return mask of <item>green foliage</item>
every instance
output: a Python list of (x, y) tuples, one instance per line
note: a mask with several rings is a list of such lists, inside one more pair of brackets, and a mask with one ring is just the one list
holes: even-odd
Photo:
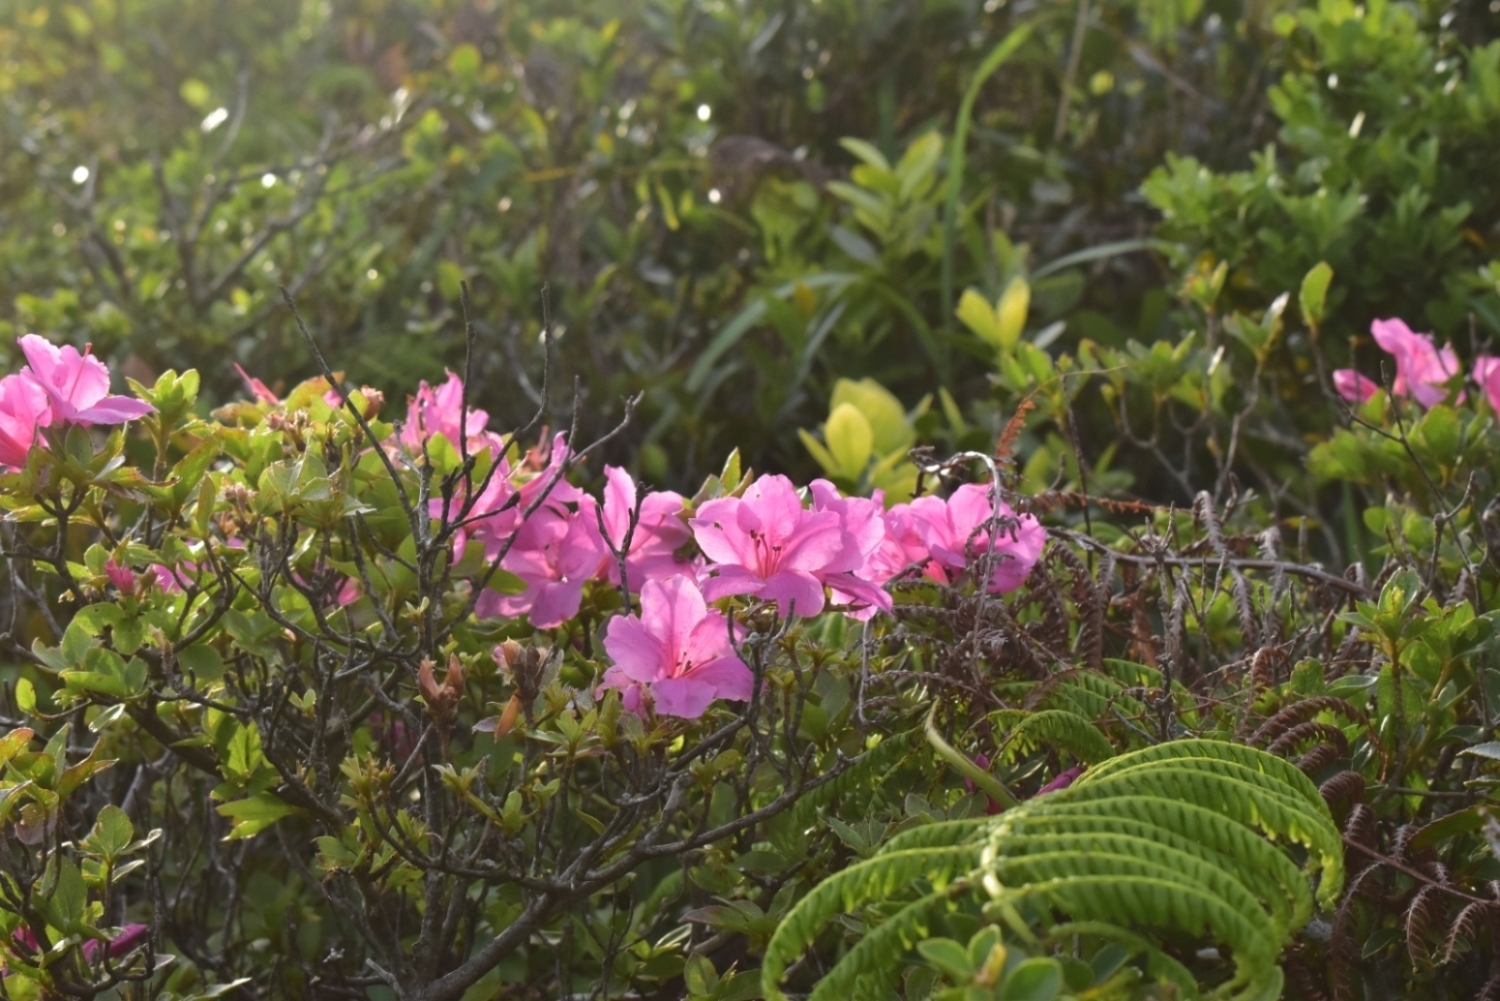
[[(767, 997), (780, 998), (782, 974), (839, 914), (899, 900), (901, 908), (873, 927), (819, 982), (811, 997), (878, 997), (894, 983), (911, 946), (959, 987), (978, 981), (985, 997), (1057, 996), (1062, 970), (1055, 960), (1029, 959), (999, 983), (954, 943), (925, 937), (943, 908), (965, 900), (982, 911), (997, 948), (1004, 930), (1033, 946), (1055, 912), (1068, 921), (1088, 923), (1093, 940), (1108, 939), (1105, 927), (1150, 928), (1206, 937), (1231, 949), (1234, 972), (1215, 990), (1227, 997), (1278, 998), (1283, 980), (1274, 960), (1311, 913), (1306, 881), (1320, 875), (1318, 895), (1325, 904), (1339, 899), (1343, 885), (1342, 846), (1326, 806), (1303, 774), (1266, 753), (1219, 741), (1179, 741), (1110, 759), (1067, 788), (1032, 800), (981, 824), (966, 825), (944, 844), (913, 847), (901, 838), (820, 884), (792, 908), (769, 945), (762, 973)], [(1306, 846), (1309, 859), (1287, 886), (1265, 879), (1292, 866), (1275, 842), (1284, 840)], [(1196, 991), (1190, 978), (1178, 986)], [(1268, 854), (1283, 860), (1267, 865)]]

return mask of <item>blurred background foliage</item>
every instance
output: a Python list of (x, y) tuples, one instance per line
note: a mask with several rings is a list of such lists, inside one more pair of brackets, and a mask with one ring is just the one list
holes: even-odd
[[(1264, 0), (530, 0), (217, 0), (11, 0), (0, 29), (0, 342), (31, 329), (85, 343), (135, 374), (195, 366), (219, 400), (241, 392), (233, 362), (283, 388), (314, 370), (276, 289), (288, 287), (331, 357), (355, 379), (398, 395), (462, 362), (461, 282), (472, 286), (479, 402), (504, 424), (528, 415), (542, 395), (542, 285), (548, 286), (553, 334), (551, 420), (568, 422), (577, 393), (584, 434), (609, 426), (630, 394), (645, 393), (635, 424), (610, 448), (655, 484), (697, 483), (734, 446), (754, 465), (901, 493), (912, 475), (889, 457), (913, 443), (987, 448), (1022, 399), (1043, 400), (1025, 427), (1026, 481), (1179, 499), (1195, 461), (1224, 463), (1212, 426), (1240, 412), (1235, 364), (1271, 378), (1274, 390), (1250, 408), (1263, 430), (1228, 455), (1235, 477), (1297, 482), (1313, 512), (1323, 503), (1303, 470), (1302, 432), (1333, 420), (1317, 379), (1327, 365), (1376, 361), (1361, 336), (1373, 316), (1400, 315), (1469, 350), (1500, 329), (1492, 256), (1500, 225), (1493, 173), (1500, 115), (1500, 16), (1482, 4)], [(1286, 311), (1287, 331), (1223, 364), (1221, 329), (1267, 312), (1321, 260), (1335, 273), (1320, 331)], [(1142, 378), (1158, 435), (1119, 425)], [(1119, 364), (1155, 351), (1183, 370), (1119, 376)], [(1180, 447), (1188, 468), (1162, 478), (1151, 453)], [(1069, 480), (1064, 453), (1081, 445), (1095, 476)], [(1219, 390), (1198, 393), (1171, 380), (1217, 374)], [(852, 441), (827, 442), (827, 428), (854, 428)]]

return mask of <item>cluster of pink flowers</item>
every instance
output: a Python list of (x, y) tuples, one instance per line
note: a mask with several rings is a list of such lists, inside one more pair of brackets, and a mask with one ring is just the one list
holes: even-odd
[(28, 454), (36, 443), (38, 429), (55, 425), (73, 424), (85, 426), (119, 424), (152, 412), (154, 408), (142, 401), (126, 397), (109, 395), (110, 376), (108, 368), (86, 348), (82, 354), (72, 345), (56, 346), (34, 333), (19, 337), (19, 344), (28, 362), (20, 372), (0, 378), (0, 466), (18, 468), (24, 465)]
[[(470, 504), (451, 497), (430, 500), (434, 518), (463, 519), (453, 541), (457, 558), (474, 542), (521, 586), (485, 587), (476, 600), (476, 615), (487, 618), (527, 618), (538, 630), (555, 628), (579, 615), (586, 584), (601, 581), (639, 596), (638, 611), (614, 617), (604, 628), (604, 647), (612, 662), (602, 687), (619, 689), (632, 709), (695, 718), (715, 699), (745, 700), (751, 695), (751, 673), (738, 655), (734, 620), (708, 603), (737, 596), (772, 603), (782, 616), (816, 616), (830, 606), (862, 621), (893, 607), (887, 585), (899, 577), (923, 577), (945, 584), (985, 566), (985, 588), (996, 595), (1019, 587), (1041, 554), (1047, 535), (1034, 516), (1017, 514), (988, 487), (967, 484), (947, 499), (930, 496), (886, 509), (882, 498), (845, 497), (825, 479), (812, 482), (804, 493), (783, 475), (760, 476), (740, 494), (708, 500), (695, 509), (677, 492), (640, 490), (626, 470), (607, 466), (601, 500), (566, 481), (572, 453), (562, 434), (512, 461), (509, 440), (488, 430), (488, 414), (472, 408), (463, 416), (463, 383), (453, 373), (436, 389), (423, 382), (410, 402), (407, 419), (388, 447), (420, 456), (439, 434), (453, 444), (463, 434), (470, 455), (488, 451), (496, 466)], [(28, 334), (19, 340), (29, 365), (0, 381), (0, 463), (20, 467), (36, 441), (36, 428), (55, 424), (117, 424), (153, 410), (143, 401), (108, 395), (109, 371), (93, 355)], [(110, 560), (105, 575), (123, 595), (151, 588), (179, 591), (198, 568), (154, 566), (140, 576)], [(239, 370), (254, 398), (273, 407), (281, 402), (262, 382)], [(350, 582), (338, 595), (339, 605), (355, 599), (359, 589)]]
[[(1451, 346), (1436, 348), (1431, 335), (1413, 332), (1401, 319), (1374, 320), (1371, 329), (1376, 343), (1394, 359), (1396, 372), (1391, 388), (1393, 395), (1412, 398), (1426, 408), (1444, 401), (1448, 393), (1447, 384), (1462, 371), (1458, 356)], [(1333, 374), (1334, 387), (1340, 396), (1351, 403), (1360, 404), (1370, 399), (1380, 388), (1375, 382), (1353, 369), (1338, 369)], [(1471, 371), (1472, 379), (1484, 390), (1493, 409), (1500, 414), (1500, 358), (1481, 354), (1476, 358)], [(1466, 395), (1460, 390), (1456, 401), (1463, 402)]]
[[(486, 589), (475, 603), (480, 617), (527, 617), (537, 629), (556, 628), (579, 614), (586, 584), (603, 580), (639, 595), (639, 612), (613, 618), (605, 627), (604, 647), (612, 662), (602, 686), (620, 690), (630, 708), (695, 718), (715, 699), (748, 699), (752, 674), (735, 652), (733, 622), (708, 603), (739, 595), (775, 604), (781, 616), (816, 616), (831, 604), (858, 620), (892, 608), (886, 584), (908, 572), (947, 584), (979, 563), (990, 565), (987, 588), (998, 595), (1019, 587), (1042, 552), (1047, 533), (1033, 516), (1018, 515), (986, 486), (963, 485), (948, 499), (932, 496), (886, 509), (882, 498), (844, 497), (825, 479), (810, 483), (806, 498), (785, 475), (762, 476), (738, 496), (716, 497), (692, 512), (682, 495), (664, 490), (641, 493), (626, 470), (606, 466), (602, 502), (565, 480), (571, 452), (562, 434), (512, 466), (502, 439), (485, 430), (489, 416), (472, 408), (463, 423), (471, 453), (490, 447), (499, 467), (478, 495), (455, 544), (457, 556), (471, 540), (523, 585), (515, 594)], [(397, 440), (412, 454), (420, 453), (435, 434), (458, 438), (463, 384), (451, 372), (441, 388), (421, 383)], [(435, 517), (459, 510), (452, 499), (431, 501)]]

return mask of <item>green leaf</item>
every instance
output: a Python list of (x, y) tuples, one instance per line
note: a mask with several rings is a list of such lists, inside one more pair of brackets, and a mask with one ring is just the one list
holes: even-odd
[(455, 47), (450, 54), (448, 60), (448, 69), (461, 84), (472, 84), (476, 79), (482, 64), (480, 52), (474, 45), (466, 43)]
[(1327, 293), (1333, 277), (1333, 269), (1325, 262), (1320, 262), (1311, 269), (1304, 278), (1299, 293), (1299, 305), (1305, 321), (1315, 330), (1322, 321), (1326, 304)]
[(123, 810), (112, 804), (108, 804), (100, 811), (93, 830), (85, 843), (86, 848), (102, 857), (106, 862), (111, 863), (125, 853), (134, 840), (134, 831), (132, 823)]
[(837, 459), (829, 452), (827, 448), (805, 429), (799, 428), (798, 435), (804, 446), (823, 469), (828, 476), (842, 476), (842, 469)]
[(1009, 351), (1018, 343), (1024, 328), (1030, 308), (1031, 290), (1025, 279), (1018, 277), (1011, 281), (1005, 290), (995, 308), (998, 346), (1002, 351)]
[(865, 416), (853, 404), (841, 404), (832, 411), (825, 427), (825, 439), (829, 450), (845, 477), (857, 481), (869, 463), (874, 437), (869, 423)]
[(996, 349), (1001, 348), (1002, 336), (999, 321), (991, 304), (976, 290), (969, 288), (964, 291), (955, 314), (974, 334)]
[(935, 938), (920, 942), (917, 946), (917, 950), (925, 960), (955, 981), (961, 983), (972, 979), (975, 968), (970, 959), (968, 950), (957, 941), (946, 938)]
[(712, 994), (718, 986), (719, 978), (712, 961), (707, 957), (700, 954), (689, 957), (684, 966), (684, 983), (690, 995), (699, 997)]
[(1485, 758), (1491, 760), (1500, 761), (1500, 742), (1487, 742), (1472, 746), (1463, 750), (1459, 754)]
[(1063, 986), (1063, 972), (1059, 962), (1049, 957), (1033, 957), (1018, 964), (1006, 979), (1001, 994), (1002, 1001), (1053, 1001)]
[(248, 725), (237, 725), (229, 741), (227, 758), (224, 763), (225, 769), (230, 777), (248, 778), (265, 763), (261, 742), (257, 727), (252, 723)]
[(124, 617), (125, 613), (119, 606), (108, 602), (89, 605), (81, 609), (74, 615), (70, 628), (75, 625), (89, 636), (97, 636), (105, 625), (114, 625)]
[(891, 166), (882, 153), (872, 144), (862, 139), (847, 137), (839, 140), (841, 146), (865, 163), (882, 171), (891, 172)]
[(55, 863), (58, 867), (56, 881), (51, 890), (42, 903), (42, 909), (48, 921), (65, 934), (72, 934), (85, 917), (87, 906), (87, 891), (80, 868), (67, 858), (58, 858)]
[(866, 378), (857, 381), (841, 378), (835, 382), (830, 401), (830, 411), (845, 403), (854, 405), (869, 422), (874, 437), (873, 446), (880, 455), (908, 448), (915, 437), (905, 411), (898, 398), (874, 379)]
[(732, 973), (723, 978), (718, 987), (715, 1001), (756, 1001), (764, 996), (762, 992), (760, 978), (758, 969)]
[(17, 707), (23, 715), (34, 716), (37, 711), (36, 692), (31, 681), (23, 677), (17, 680), (15, 690), (15, 698)]
[(1410, 844), (1416, 848), (1425, 848), (1437, 845), (1459, 835), (1478, 830), (1484, 826), (1486, 816), (1479, 807), (1470, 807), (1449, 814), (1422, 827), (1411, 837)]
[(234, 820), (234, 825), (224, 840), (236, 840), (252, 837), (284, 818), (297, 812), (296, 808), (266, 791), (246, 799), (222, 804), (216, 808), (218, 813)]
[(206, 644), (198, 644), (175, 651), (180, 666), (190, 671), (201, 681), (214, 681), (222, 677), (224, 670), (223, 658), (216, 649)]

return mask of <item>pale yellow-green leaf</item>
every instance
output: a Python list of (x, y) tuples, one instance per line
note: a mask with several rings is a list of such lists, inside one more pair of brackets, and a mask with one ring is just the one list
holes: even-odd
[(964, 418), (960, 407), (946, 387), (939, 387), (939, 394), (940, 400), (944, 414), (952, 430), (959, 435), (967, 431), (969, 426)]
[(1028, 316), (1031, 292), (1028, 283), (1022, 278), (1018, 277), (1009, 284), (999, 300), (995, 310), (998, 333), (998, 348), (1008, 351), (1013, 348), (1019, 340)]
[(869, 480), (871, 487), (883, 491), (885, 503), (888, 507), (897, 503), (903, 503), (910, 500), (915, 490), (918, 474), (917, 468), (906, 457), (905, 452), (895, 452), (880, 460), (870, 472)]
[(798, 429), (798, 435), (804, 445), (827, 474), (831, 476), (840, 475), (841, 471), (837, 461), (819, 441), (805, 429)]
[(1306, 322), (1314, 328), (1322, 321), (1326, 304), (1326, 296), (1333, 277), (1333, 269), (1325, 262), (1320, 262), (1309, 271), (1304, 279), (1299, 292), (1299, 306)]
[(970, 287), (963, 293), (956, 311), (957, 318), (984, 341), (997, 348), (1001, 347), (1001, 334), (999, 322), (992, 306), (980, 293)]
[(834, 408), (825, 427), (825, 441), (842, 474), (849, 479), (857, 479), (868, 464), (873, 446), (873, 434), (869, 422), (862, 412), (853, 404), (845, 403)]
[(830, 403), (830, 411), (846, 403), (853, 405), (863, 414), (870, 426), (873, 437), (872, 448), (881, 455), (910, 448), (915, 439), (915, 434), (899, 399), (873, 379), (866, 378), (858, 381), (839, 379), (835, 384)]

